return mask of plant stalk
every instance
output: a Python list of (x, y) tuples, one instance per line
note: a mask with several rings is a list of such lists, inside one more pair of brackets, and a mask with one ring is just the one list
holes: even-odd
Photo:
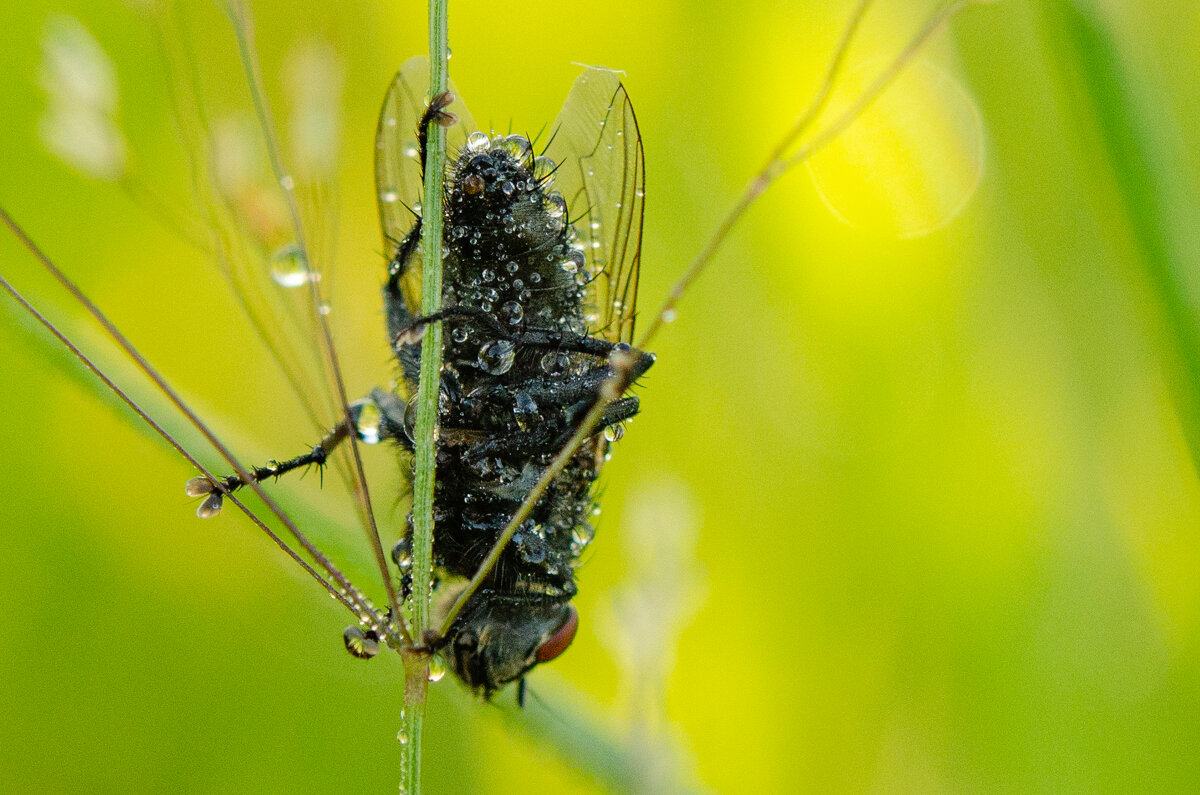
[[(411, 609), (414, 642), (421, 644), (430, 626), (434, 495), (437, 427), (437, 406), (442, 358), (442, 327), (439, 321), (429, 325), (423, 337), (414, 448), (413, 553)], [(426, 150), (422, 218), (422, 315), (438, 314), (442, 303), (442, 270), (443, 182), (446, 154), (446, 130), (439, 124), (431, 125)], [(429, 657), (423, 651), (404, 653), (406, 683), (401, 738), (403, 751), (401, 792), (420, 793), (421, 747)], [(429, 27), (430, 99), (446, 91), (448, 83), (447, 0), (429, 0)]]

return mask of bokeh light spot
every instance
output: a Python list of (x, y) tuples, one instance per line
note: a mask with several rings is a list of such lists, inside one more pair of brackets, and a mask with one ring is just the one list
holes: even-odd
[[(985, 148), (982, 126), (976, 103), (954, 78), (931, 64), (918, 61), (902, 72), (893, 85), (838, 137), (808, 160), (808, 167), (820, 195), (831, 211), (848, 225), (886, 235), (909, 239), (928, 234), (949, 223), (964, 209), (977, 188), (983, 168)], [(880, 64), (871, 64), (848, 75), (839, 92), (842, 99), (840, 109), (835, 102), (825, 119), (836, 119), (844, 107), (857, 98), (884, 67)]]

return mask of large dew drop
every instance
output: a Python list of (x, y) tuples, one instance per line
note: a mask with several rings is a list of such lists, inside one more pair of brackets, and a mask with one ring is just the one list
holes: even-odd
[(487, 134), (480, 131), (473, 131), (467, 136), (466, 146), (469, 151), (474, 152), (480, 152), (489, 148), (490, 144), (490, 140)]
[[(951, 75), (928, 63), (918, 61), (905, 70), (892, 86), (840, 135), (808, 161), (808, 166), (822, 200), (838, 218), (851, 226), (901, 238), (924, 236), (948, 224), (961, 213), (978, 187), (985, 157), (984, 133), (975, 101)], [(858, 96), (881, 67), (877, 64), (848, 78), (846, 96)], [(835, 118), (840, 109), (831, 107), (829, 118)]]
[(306, 258), (302, 249), (294, 244), (288, 244), (277, 250), (271, 258), (271, 275), (275, 282), (281, 286), (288, 288), (300, 287), (308, 283), (311, 277), (311, 272)]

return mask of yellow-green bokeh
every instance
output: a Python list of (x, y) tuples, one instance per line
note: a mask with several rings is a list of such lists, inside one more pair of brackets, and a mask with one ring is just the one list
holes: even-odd
[[(561, 713), (627, 739), (629, 655), (613, 635), (656, 626), (631, 583), (630, 550), (655, 556), (686, 602), (661, 693), (665, 714), (645, 748), (669, 736), (683, 778), (716, 791), (1189, 791), (1200, 787), (1200, 504), (1194, 443), (1193, 306), (1200, 304), (1195, 213), (1200, 187), (1200, 10), (1187, 1), (1012, 0), (968, 8), (922, 57), (978, 115), (982, 168), (970, 202), (907, 239), (882, 219), (832, 215), (803, 168), (788, 174), (751, 211), (655, 345), (659, 360), (641, 390), (644, 412), (628, 429), (605, 476), (605, 513), (580, 581), (581, 631), (573, 649), (530, 681), (536, 694), (576, 693)], [(239, 516), (199, 523), (181, 487), (191, 468), (142, 429), (6, 301), (0, 304), (4, 606), (0, 613), (0, 789), (15, 791), (392, 791), (402, 674), (395, 658), (356, 662), (340, 646), (346, 615)], [(581, 62), (624, 69), (645, 140), (648, 179), (641, 304), (655, 307), (813, 92), (852, 2), (715, 4), (644, 1), (450, 5), (451, 72), (478, 122), (535, 130), (554, 116)], [(106, 0), (38, 0), (0, 5), (0, 200), (250, 459), (295, 454), (314, 438), (208, 264), (116, 186), (79, 176), (47, 154), (38, 137), (40, 39), (52, 14), (78, 17), (116, 63), (121, 121), (141, 182), (158, 188), (157, 206), (186, 207), (189, 175), (152, 29), (137, 4)], [(382, 274), (371, 167), (375, 115), (392, 70), (426, 45), (423, 4), (266, 1), (254, 5), (268, 91), (280, 101), (289, 54), (314, 37), (330, 44), (344, 68), (337, 229), (337, 320), (356, 394), (390, 377), (375, 290)], [(434, 691), (425, 753), (428, 792), (596, 791), (575, 765), (511, 729), (494, 709), (455, 697), (449, 678)], [(229, 28), (207, 0), (185, 3), (212, 113), (248, 109)], [(0, 234), (0, 272), (17, 282), (126, 382), (132, 373), (10, 237)], [(850, 59), (849, 70), (885, 63), (920, 25), (929, 3), (879, 0)], [(304, 500), (314, 532), (364, 579), (372, 569), (330, 486)], [(395, 537), (394, 471), (385, 451), (368, 450), (376, 495)], [(644, 552), (656, 505), (682, 548)], [(315, 492), (312, 479), (279, 488), (289, 496)], [(140, 386), (156, 414), (171, 413)]]

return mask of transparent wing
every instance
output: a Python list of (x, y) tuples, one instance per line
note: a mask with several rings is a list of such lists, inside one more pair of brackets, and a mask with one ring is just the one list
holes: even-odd
[[(429, 82), (429, 65), (426, 56), (415, 56), (404, 63), (395, 76), (385, 98), (377, 127), (375, 161), (377, 194), (384, 249), (390, 256), (411, 229), (416, 218), (420, 214), (423, 186), (418, 139), (418, 125), (426, 107), (426, 95)], [(447, 109), (458, 117), (458, 122), (447, 129), (447, 150), (452, 157), (465, 145), (467, 135), (476, 129), (472, 118), (452, 81), (448, 88), (456, 99)], [(406, 300), (411, 308), (419, 306), (420, 286), (420, 265), (416, 263), (406, 272), (403, 286)]]
[(645, 172), (643, 150), (635, 114), (618, 72), (589, 66), (576, 80), (557, 119), (545, 155), (556, 163), (555, 187), (562, 193), (587, 260), (590, 283), (586, 309), (592, 331), (612, 341), (631, 342), (633, 337), (640, 262)]

